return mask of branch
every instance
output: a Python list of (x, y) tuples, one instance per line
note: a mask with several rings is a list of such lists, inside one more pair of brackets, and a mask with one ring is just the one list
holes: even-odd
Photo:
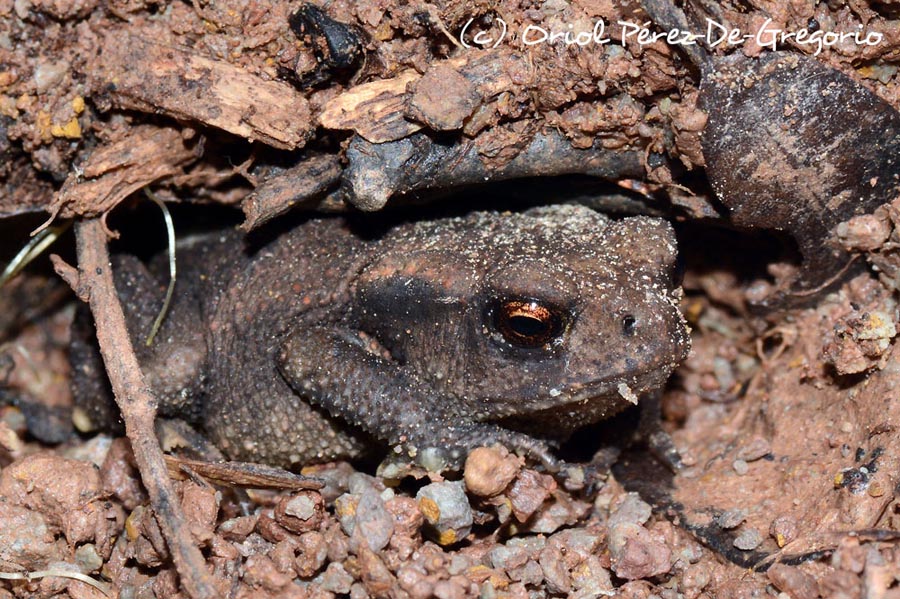
[(154, 424), (157, 402), (144, 380), (127, 331), (124, 314), (114, 285), (103, 224), (98, 217), (77, 223), (76, 229), (78, 268), (77, 276), (72, 268), (55, 256), (54, 263), (58, 273), (73, 287), (81, 298), (86, 298), (94, 318), (99, 346), (117, 403), (124, 419), (127, 436), (131, 443), (138, 468), (182, 584), (189, 596), (195, 599), (211, 599), (218, 596), (214, 588), (202, 554), (191, 540), (181, 507), (172, 488), (163, 454), (154, 433)]

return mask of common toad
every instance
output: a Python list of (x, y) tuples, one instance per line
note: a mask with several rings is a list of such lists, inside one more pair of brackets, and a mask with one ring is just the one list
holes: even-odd
[[(220, 234), (179, 247), (179, 272), (173, 306), (154, 344), (148, 349), (143, 342), (161, 305), (166, 276), (158, 277), (133, 256), (120, 256), (114, 267), (117, 285), (144, 371), (160, 402), (160, 413), (199, 422), (217, 445), (231, 458), (285, 466), (361, 455), (374, 438), (429, 465), (458, 464), (470, 448), (499, 442), (549, 464), (554, 460), (548, 447), (582, 425), (609, 417), (637, 400), (638, 395), (661, 386), (689, 349), (688, 329), (677, 305), (681, 290), (672, 279), (677, 251), (673, 231), (664, 220), (641, 216), (615, 221), (581, 206), (552, 206), (516, 214), (476, 213), (463, 217), (400, 225), (374, 240), (362, 236), (343, 218), (311, 220), (250, 253), (236, 232)], [(82, 321), (72, 343), (76, 398), (96, 424), (116, 418), (97, 352)]]

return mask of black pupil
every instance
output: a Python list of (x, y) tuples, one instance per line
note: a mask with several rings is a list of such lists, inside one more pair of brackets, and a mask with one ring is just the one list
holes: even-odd
[(514, 316), (509, 319), (509, 328), (518, 335), (526, 338), (539, 337), (545, 336), (548, 332), (550, 324), (539, 319), (525, 316)]
[(565, 328), (565, 324), (560, 310), (553, 306), (529, 299), (511, 299), (497, 303), (492, 311), (495, 328), (503, 337), (506, 342), (512, 345), (524, 348), (539, 348), (545, 346), (561, 336)]

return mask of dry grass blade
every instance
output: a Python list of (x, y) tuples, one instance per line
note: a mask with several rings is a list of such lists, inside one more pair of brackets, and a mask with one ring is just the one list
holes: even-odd
[(9, 263), (0, 276), (0, 287), (2, 287), (26, 267), (32, 261), (40, 255), (66, 231), (71, 225), (71, 220), (63, 223), (41, 230), (23, 247)]
[(0, 572), (0, 579), (7, 580), (21, 580), (28, 581), (48, 577), (68, 578), (82, 582), (96, 589), (108, 597), (112, 597), (109, 586), (93, 578), (81, 573), (62, 570), (50, 570), (16, 573), (10, 572)]
[(166, 455), (165, 459), (171, 476), (177, 479), (187, 479), (186, 469), (208, 481), (220, 485), (262, 489), (289, 490), (320, 489), (325, 485), (318, 479), (296, 474), (280, 469), (259, 464), (240, 462), (230, 462), (212, 463)]
[(153, 324), (150, 332), (145, 342), (145, 346), (150, 346), (159, 330), (168, 310), (173, 295), (177, 272), (176, 265), (176, 254), (174, 224), (170, 213), (162, 200), (161, 200), (152, 192), (145, 187), (145, 193), (150, 200), (157, 204), (163, 214), (166, 226), (169, 257), (169, 269), (170, 279), (163, 304)]

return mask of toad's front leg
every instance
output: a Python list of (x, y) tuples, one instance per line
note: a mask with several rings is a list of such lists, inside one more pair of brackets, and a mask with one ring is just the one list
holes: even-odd
[(368, 432), (391, 446), (405, 451), (429, 469), (459, 468), (470, 450), (499, 443), (536, 460), (552, 471), (557, 469), (558, 461), (542, 441), (495, 425), (470, 420), (452, 399), (441, 395), (425, 380), (411, 369), (372, 352), (359, 334), (341, 327), (312, 326), (296, 328), (286, 339), (279, 357), (280, 371), (293, 389), (337, 418)]

